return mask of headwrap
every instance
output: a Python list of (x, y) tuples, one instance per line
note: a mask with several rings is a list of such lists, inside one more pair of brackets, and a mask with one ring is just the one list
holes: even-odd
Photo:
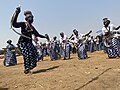
[(58, 38), (55, 36), (52, 38), (55, 40)]
[(108, 20), (108, 18), (103, 18), (103, 22), (104, 21)]
[(107, 20), (103, 22), (105, 26), (106, 25), (109, 25), (110, 24), (110, 20)]
[(33, 20), (33, 16), (31, 11), (24, 11), (25, 18), (26, 22), (29, 18), (32, 18)]
[(12, 43), (12, 40), (8, 40), (7, 43), (10, 44)]
[(64, 35), (63, 31), (62, 33), (61, 31), (60, 35)]
[(32, 12), (30, 11), (24, 11), (24, 15), (27, 16), (28, 14), (32, 15)]

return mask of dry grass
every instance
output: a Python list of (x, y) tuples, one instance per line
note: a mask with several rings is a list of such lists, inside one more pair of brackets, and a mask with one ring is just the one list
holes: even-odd
[(9, 67), (4, 67), (3, 64), (3, 59), (0, 59), (0, 90), (120, 90), (120, 58), (112, 59), (108, 59), (106, 55), (101, 51), (97, 52), (91, 53), (88, 53), (89, 57), (88, 59), (84, 60), (79, 60), (77, 59), (77, 55), (71, 55), (71, 59), (69, 60), (62, 60), (50, 61), (49, 57), (45, 57), (43, 62), (38, 62), (38, 63), (37, 67), (32, 71), (33, 73), (34, 74), (25, 75), (23, 72), (23, 61), (22, 57), (17, 57), (18, 63), (18, 65)]

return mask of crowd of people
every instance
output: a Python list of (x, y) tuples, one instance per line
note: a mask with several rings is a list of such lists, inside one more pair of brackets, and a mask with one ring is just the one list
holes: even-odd
[[(17, 22), (17, 19), (20, 12), (20, 7), (17, 7), (15, 12), (13, 16), (11, 21), (11, 25), (16, 28), (21, 28), (21, 35), (17, 45), (19, 45), (18, 46), (22, 53), (24, 61), (24, 69), (25, 67), (24, 73), (27, 74), (31, 72), (29, 71), (36, 67), (38, 61), (43, 61), (45, 56), (49, 56), (51, 61), (58, 60), (61, 58), (65, 60), (70, 60), (71, 53), (76, 54), (77, 54), (78, 58), (78, 60), (82, 60), (88, 58), (88, 51), (92, 53), (92, 52), (102, 50), (108, 55), (108, 58), (115, 58), (120, 57), (120, 29), (119, 31), (120, 26), (117, 27), (112, 24), (108, 18), (104, 18), (103, 21), (103, 23), (102, 34), (96, 35), (98, 36), (93, 36), (91, 35), (92, 31), (87, 32), (89, 33), (82, 34), (76, 29), (73, 30), (73, 32), (69, 38), (64, 32), (62, 32), (59, 34), (59, 38), (56, 36), (52, 37), (52, 38), (47, 34), (43, 35), (39, 34), (32, 24), (33, 22), (33, 18), (34, 18), (31, 11), (25, 11), (24, 13), (26, 22)], [(46, 42), (44, 43), (40, 42), (39, 38), (45, 38), (46, 40)]]
[[(71, 53), (73, 54), (77, 53), (78, 59), (79, 60), (85, 59), (89, 57), (88, 56), (87, 52), (91, 52), (103, 50), (108, 56), (108, 58), (115, 58), (120, 57), (120, 32), (119, 30), (115, 30), (116, 33), (110, 32), (111, 35), (109, 36), (108, 37), (106, 31), (103, 30), (105, 29), (102, 29), (103, 33), (99, 35), (98, 35), (95, 37), (91, 35), (92, 31), (90, 31), (86, 34), (81, 34), (77, 31), (79, 30), (74, 29), (73, 32), (73, 34), (69, 37), (67, 37), (67, 35), (65, 33), (61, 32), (59, 37), (60, 37), (58, 40), (56, 36), (52, 38), (50, 38), (48, 34), (45, 35), (49, 38), (46, 41), (46, 43), (41, 43), (37, 37), (33, 38), (33, 40), (34, 44), (37, 49), (40, 58), (38, 58), (38, 61), (43, 59), (47, 54), (48, 57), (49, 55), (51, 60), (56, 60), (60, 58), (63, 58), (64, 60), (68, 60), (70, 59), (70, 55)], [(106, 35), (104, 34), (105, 32), (106, 34)], [(114, 41), (111, 41), (112, 40)]]

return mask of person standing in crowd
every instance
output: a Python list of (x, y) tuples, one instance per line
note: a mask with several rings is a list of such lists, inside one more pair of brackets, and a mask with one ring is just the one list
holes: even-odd
[(76, 54), (77, 50), (76, 44), (73, 42), (71, 45), (72, 53), (75, 54)]
[(67, 36), (62, 32), (60, 34), (60, 47), (61, 53), (64, 59), (64, 60), (69, 59), (70, 59), (70, 44), (69, 44)]
[(87, 58), (88, 54), (87, 56), (87, 51), (86, 46), (84, 40), (85, 42), (85, 37), (89, 35), (91, 32), (91, 30), (89, 33), (85, 34), (79, 34), (77, 30), (75, 29), (74, 28), (73, 33), (70, 38), (72, 39), (73, 43), (75, 43), (77, 47), (78, 57), (78, 59), (83, 59)]
[(91, 41), (91, 35), (88, 35), (87, 40), (87, 51), (90, 51)]
[(105, 45), (106, 51), (107, 53), (109, 58), (116, 58), (117, 56), (120, 57), (119, 42), (118, 44), (119, 41), (118, 40), (119, 34), (113, 33), (116, 32), (117, 32), (120, 27), (120, 26), (116, 27), (115, 25), (111, 24), (110, 25), (110, 20), (107, 19), (109, 18), (104, 18), (103, 21), (103, 25), (104, 25), (102, 29), (103, 34), (105, 38), (104, 43), (104, 47)]
[(54, 51), (55, 46), (54, 41), (53, 43), (52, 38), (51, 40), (48, 34), (45, 34), (46, 38), (47, 37), (49, 38), (47, 39), (46, 44), (47, 52), (50, 57), (50, 58), (52, 62), (55, 58), (55, 61), (57, 59), (56, 56), (55, 49)]
[(34, 35), (32, 35), (32, 42), (35, 47), (36, 47), (38, 55), (38, 57), (37, 61), (43, 60), (43, 55), (42, 48), (41, 44), (42, 45), (39, 39), (39, 38)]
[(33, 34), (37, 37), (43, 38), (47, 38), (46, 37), (38, 33), (37, 31), (32, 24), (33, 23), (33, 19), (34, 17), (31, 11), (25, 11), (24, 13), (26, 22), (17, 22), (17, 20), (18, 16), (21, 11), (20, 7), (17, 7), (14, 14), (13, 15), (11, 21), (11, 25), (16, 28), (21, 28), (21, 35), (18, 41), (18, 44), (17, 44), (21, 51), (24, 59), (24, 70), (25, 68), (24, 73), (27, 74), (31, 72), (29, 71), (36, 67), (37, 63), (37, 60), (38, 54), (36, 49), (32, 42), (32, 34)]
[(8, 44), (6, 48), (6, 51), (4, 61), (4, 66), (12, 66), (17, 64), (16, 55), (15, 49), (16, 49), (14, 45), (13, 45), (11, 40), (8, 40), (7, 42)]
[(53, 48), (55, 55), (55, 60), (56, 60), (61, 57), (60, 52), (60, 50), (59, 43), (56, 36), (54, 36), (52, 42), (54, 47)]
[(90, 45), (90, 52), (94, 52), (95, 50), (95, 43), (94, 38), (95, 37), (91, 36)]
[(96, 45), (95, 48), (96, 46), (96, 51), (99, 51), (101, 46), (100, 45), (100, 36), (96, 36), (95, 41)]

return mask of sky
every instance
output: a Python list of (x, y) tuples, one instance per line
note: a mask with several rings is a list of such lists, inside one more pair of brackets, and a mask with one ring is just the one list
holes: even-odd
[[(108, 17), (111, 21), (111, 22), (117, 26), (120, 25), (120, 0), (0, 0), (0, 43), (0, 49), (4, 48), (7, 44), (6, 41), (10, 39), (12, 40), (14, 45), (16, 45), (19, 37), (19, 35), (18, 35), (10, 29), (10, 21), (11, 17), (17, 6), (21, 5), (21, 10), (20, 14), (18, 18), (18, 21), (25, 21), (24, 18), (24, 14), (23, 14), (25, 10), (31, 10), (34, 16), (34, 22), (33, 24), (34, 26), (40, 34), (44, 34), (43, 35), (47, 33), (50, 37), (57, 36), (59, 40), (59, 34), (60, 32), (64, 32), (68, 37), (72, 34), (73, 29), (77, 29), (79, 32), (83, 34), (89, 31), (90, 30), (92, 30), (94, 32), (91, 34), (96, 35), (96, 30), (101, 30), (103, 25), (102, 24), (102, 20), (104, 17)], [(20, 32), (20, 29), (15, 29), (19, 32)], [(44, 41), (42, 38), (41, 41)]]

